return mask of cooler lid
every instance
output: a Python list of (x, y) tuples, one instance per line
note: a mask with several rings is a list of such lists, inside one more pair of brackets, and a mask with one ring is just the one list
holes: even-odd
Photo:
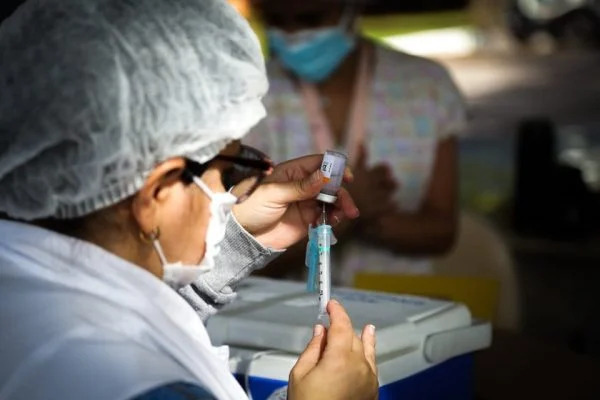
[[(274, 349), (294, 353), (302, 352), (312, 335), (312, 330), (317, 318), (318, 300), (315, 294), (306, 292), (304, 283), (258, 278), (249, 278), (237, 288), (238, 297), (234, 303), (226, 307), (207, 322), (207, 329), (215, 346), (225, 344), (240, 347), (260, 349)], [(463, 304), (414, 296), (385, 294), (376, 292), (342, 288), (334, 288), (331, 297), (338, 299), (346, 308), (358, 333), (365, 324), (373, 323), (377, 328), (377, 355), (383, 355), (411, 347), (421, 348), (428, 335), (471, 326), (471, 316), (469, 311)]]

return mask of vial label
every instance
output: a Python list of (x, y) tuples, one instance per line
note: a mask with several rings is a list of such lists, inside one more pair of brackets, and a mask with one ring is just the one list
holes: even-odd
[(326, 153), (324, 156), (321, 167), (321, 171), (323, 172), (324, 178), (328, 181), (330, 180), (335, 162), (336, 160), (335, 156)]

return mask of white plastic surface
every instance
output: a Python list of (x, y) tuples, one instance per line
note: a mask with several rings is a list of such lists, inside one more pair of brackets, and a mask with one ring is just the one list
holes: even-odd
[(433, 363), (439, 363), (456, 356), (471, 352), (491, 346), (491, 324), (483, 322), (475, 322), (469, 326), (433, 334), (427, 337), (425, 342), (423, 355), (428, 362)]
[[(357, 329), (368, 323), (374, 323), (377, 327), (377, 355), (380, 385), (385, 385), (415, 374), (453, 357), (488, 347), (491, 341), (491, 328), (489, 323), (473, 321), (467, 308), (462, 304), (410, 296), (393, 295), (349, 289), (334, 289), (333, 297), (341, 300), (347, 309)], [(208, 330), (214, 344), (229, 344), (231, 348), (230, 369), (240, 374), (286, 381), (299, 353), (303, 350), (311, 336), (318, 300), (316, 294), (306, 294), (302, 283), (272, 280), (261, 278), (250, 278), (238, 289), (239, 297), (237, 301), (208, 321)]]
[[(444, 341), (436, 337), (430, 346), (429, 355), (434, 362), (440, 361), (447, 354), (458, 355), (489, 345), (491, 332), (481, 330), (473, 331), (470, 311), (463, 304), (413, 296), (395, 295), (349, 289), (333, 289), (332, 297), (341, 301), (347, 309), (358, 333), (364, 324), (373, 323), (377, 328), (377, 357), (396, 354), (411, 349), (419, 350), (419, 357), (425, 361), (424, 350), (428, 337), (443, 332), (459, 330), (456, 336), (444, 336)], [(318, 309), (318, 296), (313, 293), (306, 293), (304, 283), (255, 278), (249, 278), (238, 289), (238, 299), (207, 322), (208, 331), (215, 345), (227, 344), (233, 347), (283, 351), (298, 355), (310, 340)], [(467, 341), (460, 339), (469, 336)]]

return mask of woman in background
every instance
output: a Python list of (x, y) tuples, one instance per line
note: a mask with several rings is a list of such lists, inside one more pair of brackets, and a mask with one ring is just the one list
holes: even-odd
[[(337, 235), (343, 237), (336, 252), (339, 256), (336, 283), (351, 284), (356, 271), (365, 270), (399, 273), (431, 273), (428, 256), (440, 255), (451, 248), (457, 227), (457, 151), (456, 136), (465, 124), (465, 111), (462, 99), (445, 69), (434, 62), (392, 50), (360, 37), (356, 28), (359, 6), (350, 1), (308, 0), (301, 2), (282, 2), (278, 0), (256, 0), (254, 4), (267, 27), (271, 59), (266, 66), (271, 88), (264, 102), (269, 114), (244, 140), (267, 153), (277, 161), (304, 154), (336, 149), (347, 153), (355, 175), (354, 183), (348, 187), (362, 212), (358, 220), (338, 226)], [(302, 271), (304, 247), (300, 244), (280, 258), (266, 274), (290, 276), (289, 269), (279, 269), (275, 264), (295, 264), (297, 273)]]

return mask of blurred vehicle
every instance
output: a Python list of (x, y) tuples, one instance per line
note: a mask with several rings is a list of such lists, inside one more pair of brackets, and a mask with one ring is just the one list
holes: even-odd
[(537, 33), (547, 33), (560, 44), (599, 47), (600, 43), (600, 0), (510, 0), (508, 4), (508, 23), (511, 33), (520, 41), (525, 42)]

